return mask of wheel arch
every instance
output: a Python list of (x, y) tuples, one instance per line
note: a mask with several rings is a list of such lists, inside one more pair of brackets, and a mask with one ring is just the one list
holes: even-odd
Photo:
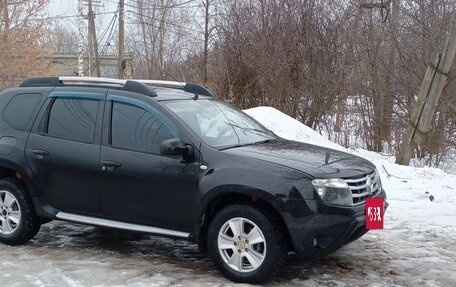
[(34, 196), (35, 194), (35, 190), (32, 185), (30, 179), (30, 177), (26, 170), (19, 165), (13, 162), (5, 160), (1, 160), (0, 163), (0, 180), (4, 178), (14, 178), (18, 180), (23, 182), (27, 188), (27, 189), (30, 194), (30, 196)]
[(284, 220), (273, 203), (276, 198), (271, 194), (263, 190), (246, 186), (238, 185), (230, 185), (226, 186), (220, 186), (211, 191), (203, 198), (199, 215), (200, 215), (200, 223), (197, 228), (195, 239), (201, 247), (205, 248), (208, 228), (212, 220), (217, 212), (227, 206), (234, 204), (246, 204), (263, 210), (270, 214), (280, 230), (284, 235), (288, 249), (292, 249), (293, 247), (290, 234)]

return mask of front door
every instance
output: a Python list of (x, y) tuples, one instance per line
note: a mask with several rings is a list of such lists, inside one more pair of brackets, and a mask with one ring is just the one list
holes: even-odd
[(101, 206), (99, 184), (100, 169), (99, 160), (102, 115), (106, 90), (102, 89), (82, 89), (74, 90), (70, 88), (56, 88), (47, 100), (47, 107), (35, 124), (37, 125), (29, 136), (25, 152), (27, 161), (35, 176), (39, 181), (39, 185), (46, 200), (51, 206), (61, 211), (90, 215), (101, 215)]
[(182, 160), (182, 156), (165, 156), (160, 154), (160, 145), (165, 140), (173, 138), (180, 138), (180, 132), (172, 122), (161, 112), (148, 103), (132, 102), (127, 98), (116, 97), (112, 101), (108, 101), (105, 113), (110, 122), (106, 135), (109, 139), (101, 149), (101, 157), (102, 175), (101, 179), (102, 199), (104, 212), (108, 218), (135, 223), (186, 231), (191, 230), (195, 212), (197, 189), (197, 172), (199, 167), (198, 163), (189, 163)]

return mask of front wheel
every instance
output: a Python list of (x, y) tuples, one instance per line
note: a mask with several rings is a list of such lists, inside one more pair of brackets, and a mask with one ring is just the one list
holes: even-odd
[(208, 245), (210, 254), (212, 259), (219, 270), (224, 276), (233, 281), (241, 283), (262, 283), (272, 278), (279, 270), (284, 260), (286, 252), (284, 237), (274, 220), (262, 210), (249, 205), (237, 204), (226, 207), (219, 211), (215, 216), (210, 225), (208, 233)]

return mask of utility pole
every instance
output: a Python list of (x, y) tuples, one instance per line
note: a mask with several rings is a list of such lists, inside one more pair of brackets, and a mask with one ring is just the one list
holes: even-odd
[(95, 64), (94, 64), (96, 72), (97, 77), (101, 76), (99, 57), (98, 50), (98, 44), (96, 36), (95, 21), (95, 15), (93, 11), (93, 7), (92, 0), (88, 0), (88, 27), (89, 33), (88, 37), (89, 43), (89, 75), (90, 77), (93, 69), (91, 63), (91, 59), (95, 59)]
[(425, 143), (428, 139), (428, 135), (432, 122), (435, 117), (437, 107), (451, 67), (456, 53), (456, 18), (454, 18), (452, 25), (444, 46), (442, 53), (436, 55), (435, 59), (429, 64), (419, 90), (417, 101), (411, 115), (410, 122), (402, 141), (396, 157), (396, 163), (404, 165), (408, 165), (413, 155), (414, 150), (417, 144)]
[[(89, 9), (88, 16), (87, 14), (88, 20), (88, 33), (87, 37), (88, 41), (88, 45), (87, 49), (88, 49), (87, 53), (88, 65), (87, 69), (88, 75), (90, 78), (92, 75), (92, 65), (93, 49), (92, 32), (91, 32), (93, 27), (91, 26), (90, 15), (90, 3), (88, 3)], [(90, 1), (92, 0), (87, 0)]]
[(119, 30), (118, 51), (118, 78), (122, 80), (125, 76), (124, 69), (125, 71), (124, 62), (124, 36), (125, 38), (124, 31), (124, 21), (125, 13), (124, 0), (119, 0)]
[(204, 84), (207, 84), (208, 78), (208, 57), (209, 35), (209, 20), (210, 15), (209, 12), (211, 1), (209, 0), (205, 0), (205, 2), (203, 3), (205, 11), (205, 16), (204, 37), (204, 41), (203, 62), (203, 80)]
[(83, 77), (84, 75), (84, 65), (83, 61), (84, 45), (84, 30), (83, 9), (83, 0), (78, 0), (78, 76)]
[(8, 1), (6, 0), (1, 0), (1, 4), (0, 8), (2, 8), (2, 16), (1, 20), (4, 24), (0, 25), (1, 30), (1, 43), (2, 53), (3, 51), (5, 55), (10, 55), (11, 51), (11, 48), (9, 40), (9, 35), (10, 23), (8, 5)]
[(158, 50), (159, 56), (160, 74), (162, 79), (165, 78), (165, 69), (164, 54), (164, 50), (165, 24), (165, 17), (167, 12), (167, 8), (165, 6), (165, 0), (161, 0), (160, 5), (161, 3), (161, 15), (159, 27), (159, 52)]
[(6, 0), (2, 0), (2, 6), (0, 6), (1, 9), (2, 7), (2, 17), (3, 25), (0, 26), (0, 27), (3, 26), (2, 33), (2, 40), (6, 42), (8, 39), (9, 29), (10, 23), (9, 18), (8, 1)]

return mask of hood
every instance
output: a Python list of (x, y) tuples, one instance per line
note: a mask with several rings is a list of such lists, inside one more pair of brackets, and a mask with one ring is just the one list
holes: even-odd
[(375, 167), (372, 163), (367, 160), (357, 156), (343, 152), (323, 147), (300, 142), (297, 142), (282, 139), (278, 140), (273, 140), (269, 142), (231, 148), (224, 151), (234, 155), (254, 158), (273, 163), (289, 167), (305, 173), (315, 178), (344, 178), (357, 177), (373, 171)]

